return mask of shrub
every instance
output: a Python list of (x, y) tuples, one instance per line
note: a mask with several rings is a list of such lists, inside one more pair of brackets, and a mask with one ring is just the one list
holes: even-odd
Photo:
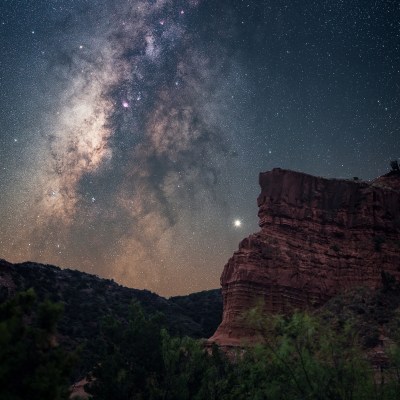
[(48, 301), (38, 304), (33, 289), (19, 293), (12, 299), (4, 303), (0, 307), (0, 399), (25, 400), (58, 400), (69, 399), (69, 377), (76, 359), (76, 354), (69, 354), (57, 345), (55, 338), (56, 330), (56, 324), (62, 314), (62, 306)]

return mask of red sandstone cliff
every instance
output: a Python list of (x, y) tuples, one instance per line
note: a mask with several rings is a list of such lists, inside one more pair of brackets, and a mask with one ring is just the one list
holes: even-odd
[(259, 175), (261, 193), (258, 198), (260, 232), (251, 235), (240, 243), (239, 248), (225, 265), (221, 280), (224, 304), (223, 321), (210, 341), (226, 346), (239, 344), (244, 340), (254, 339), (254, 333), (247, 328), (243, 320), (243, 314), (261, 300), (265, 303), (266, 310), (275, 313), (282, 313), (294, 308), (318, 307), (340, 291), (357, 286), (377, 287), (381, 285), (381, 270), (387, 271), (400, 280), (400, 174), (389, 174), (369, 183), (365, 182), (322, 178), (287, 170), (275, 169)]

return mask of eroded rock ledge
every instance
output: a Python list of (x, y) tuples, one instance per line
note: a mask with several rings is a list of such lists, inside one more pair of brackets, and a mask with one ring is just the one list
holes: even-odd
[(268, 312), (284, 313), (296, 308), (301, 309), (318, 307), (339, 292), (358, 286), (376, 288), (381, 285), (381, 272), (385, 270), (400, 280), (400, 175), (391, 173), (370, 182), (321, 178), (288, 170), (274, 169), (259, 175), (261, 192), (258, 198), (260, 232), (250, 235), (239, 244), (239, 248), (225, 265), (221, 278), (224, 305), (223, 320), (210, 341), (225, 346), (239, 345), (245, 340), (256, 340), (255, 333), (247, 328), (242, 315), (262, 299)]

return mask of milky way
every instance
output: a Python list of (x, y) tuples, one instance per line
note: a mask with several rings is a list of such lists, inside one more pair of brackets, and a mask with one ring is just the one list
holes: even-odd
[(32, 260), (70, 267), (111, 278), (130, 287), (146, 288), (167, 295), (217, 287), (222, 267), (242, 237), (257, 230), (257, 173), (278, 166), (326, 176), (371, 178), (385, 172), (389, 161), (399, 156), (399, 8), (393, 2), (355, 2), (348, 6), (338, 2), (298, 2), (184, 1), (166, 0), (60, 1), (5, 1), (1, 24), (1, 129), (0, 216), (3, 222), (0, 234), (0, 256), (11, 261)]

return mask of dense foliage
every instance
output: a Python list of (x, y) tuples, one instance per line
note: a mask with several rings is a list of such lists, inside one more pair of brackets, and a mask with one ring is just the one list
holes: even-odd
[[(389, 274), (383, 274), (383, 289), (376, 291), (365, 288), (358, 288), (335, 297), (314, 314), (296, 313), (290, 317), (276, 316), (266, 318), (261, 311), (262, 307), (252, 309), (246, 317), (250, 325), (259, 332), (262, 343), (225, 353), (214, 347), (205, 347), (203, 342), (183, 335), (196, 326), (217, 325), (216, 311), (220, 296), (219, 292), (211, 291), (167, 300), (149, 292), (123, 288), (112, 282), (82, 273), (45, 266), (39, 269), (28, 264), (11, 271), (17, 288), (25, 288), (32, 283), (37, 294), (30, 290), (6, 301), (0, 299), (0, 350), (0, 400), (41, 399), (67, 399), (68, 385), (90, 371), (87, 389), (94, 400), (106, 399), (125, 400), (137, 399), (168, 400), (299, 399), (338, 400), (369, 399), (390, 400), (400, 398), (400, 286)], [(79, 369), (70, 374), (75, 356), (66, 352), (80, 345)], [(377, 354), (380, 358), (377, 364), (374, 353), (376, 346), (384, 346), (386, 354)], [(62, 335), (55, 333), (57, 321)], [(170, 317), (176, 310), (179, 315)]]
[(222, 358), (221, 354), (214, 348), (209, 355), (200, 342), (188, 337), (171, 337), (166, 330), (162, 328), (163, 318), (159, 315), (147, 316), (137, 303), (132, 305), (129, 323), (125, 330), (119, 322), (108, 318), (103, 327), (103, 341), (108, 344), (102, 350), (102, 359), (90, 375), (91, 384), (87, 385), (87, 389), (96, 400), (104, 400), (112, 398), (116, 400), (135, 399), (157, 399), (174, 400), (197, 399), (217, 399), (222, 398), (223, 393), (228, 391), (229, 380), (224, 378), (229, 376), (232, 365)]
[(343, 324), (340, 328), (332, 329), (322, 320), (304, 313), (295, 313), (289, 318), (278, 316), (266, 318), (254, 308), (247, 318), (263, 339), (263, 343), (237, 352), (231, 352), (228, 357), (216, 348), (205, 350), (201, 342), (188, 338), (174, 338), (161, 328), (159, 317), (148, 317), (137, 307), (133, 307), (128, 330), (123, 330), (117, 322), (109, 320), (102, 331), (108, 337), (109, 345), (104, 351), (102, 360), (93, 371), (92, 383), (87, 387), (95, 400), (113, 398), (118, 400), (139, 399), (168, 400), (235, 399), (314, 399), (318, 400), (397, 399), (400, 392), (400, 347), (393, 345), (386, 370), (380, 372), (373, 369), (361, 347), (357, 330), (349, 323)]
[[(128, 318), (126, 322), (110, 317), (104, 319), (99, 336), (93, 340), (93, 346), (97, 348), (98, 361), (92, 368), (86, 388), (93, 400), (129, 400), (133, 399), (170, 400), (198, 400), (277, 399), (354, 400), (363, 399), (395, 400), (400, 392), (400, 336), (398, 330), (398, 316), (393, 318), (393, 341), (388, 350), (388, 358), (380, 371), (373, 369), (362, 345), (356, 320), (336, 321), (335, 327), (326, 321), (326, 316), (318, 317), (303, 313), (294, 313), (291, 317), (276, 316), (264, 317), (260, 308), (252, 309), (246, 317), (250, 325), (258, 331), (262, 343), (225, 353), (215, 347), (205, 347), (201, 341), (186, 337), (172, 337), (165, 328), (166, 322), (163, 314), (146, 314), (138, 302), (130, 306)], [(4, 303), (0, 308), (0, 400), (42, 399), (60, 400), (68, 398), (69, 377), (75, 356), (67, 353), (55, 343), (56, 324), (63, 307), (50, 302), (38, 303), (32, 289)]]
[(98, 351), (96, 339), (98, 339), (102, 320), (111, 315), (125, 326), (129, 316), (129, 306), (133, 300), (139, 301), (145, 312), (150, 313), (162, 312), (165, 317), (165, 324), (169, 332), (176, 336), (189, 336), (195, 338), (209, 337), (216, 329), (222, 319), (222, 298), (220, 290), (210, 290), (186, 296), (173, 297), (168, 300), (147, 290), (138, 290), (121, 286), (113, 281), (78, 271), (34, 263), (11, 264), (0, 259), (0, 304), (13, 293), (6, 286), (2, 286), (2, 282), (9, 280), (17, 291), (24, 291), (33, 287), (39, 301), (51, 300), (53, 302), (62, 304), (64, 310), (58, 322), (59, 340), (66, 349), (73, 350), (78, 346), (82, 346), (80, 359), (74, 370), (73, 380), (78, 380), (87, 373), (98, 360)]
[(58, 400), (67, 399), (69, 394), (69, 379), (73, 365), (76, 359), (75, 354), (67, 352), (57, 345), (55, 337), (56, 323), (62, 312), (62, 306), (47, 301), (38, 305), (33, 289), (19, 294), (11, 300), (0, 305), (0, 400)]
[[(289, 319), (278, 316), (266, 318), (252, 309), (252, 319), (264, 340), (263, 344), (257, 346), (244, 357), (244, 384), (237, 398), (246, 398), (244, 393), (252, 393), (250, 398), (259, 399), (362, 399), (396, 399), (400, 381), (392, 374), (400, 365), (396, 362), (391, 364), (391, 368), (380, 375), (373, 369), (361, 347), (358, 332), (352, 324), (348, 322), (334, 329), (322, 320), (304, 313), (295, 313)], [(381, 379), (384, 375), (389, 379), (384, 383)]]

